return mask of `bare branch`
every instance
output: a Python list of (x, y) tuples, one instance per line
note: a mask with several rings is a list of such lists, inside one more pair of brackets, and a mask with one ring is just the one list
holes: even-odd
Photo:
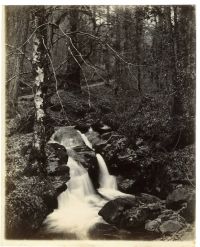
[(18, 76), (26, 74), (29, 74), (33, 72), (31, 71), (27, 71), (29, 72), (25, 72), (19, 73), (8, 79), (6, 82), (7, 83), (14, 79)]
[(79, 55), (82, 60), (85, 64), (87, 66), (93, 69), (94, 71), (95, 69), (95, 71), (105, 83), (105, 79), (98, 73), (96, 68), (93, 66), (87, 63), (80, 52), (75, 46), (73, 43), (71, 37), (67, 34), (69, 33), (65, 33), (62, 29), (62, 28), (59, 27), (59, 29), (69, 40), (71, 44), (74, 49)]
[(59, 70), (64, 64), (68, 62), (68, 58), (67, 57), (64, 61), (63, 59), (63, 62), (55, 68), (55, 72)]

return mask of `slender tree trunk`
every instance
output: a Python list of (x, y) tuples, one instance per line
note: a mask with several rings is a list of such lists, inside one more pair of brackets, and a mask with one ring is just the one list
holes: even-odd
[(173, 96), (173, 103), (171, 111), (171, 114), (174, 116), (182, 114), (182, 101), (181, 88), (179, 84), (180, 84), (177, 75), (177, 67), (176, 54), (176, 50), (175, 39), (173, 33), (173, 28), (171, 20), (171, 7), (166, 7), (165, 11), (165, 15), (167, 23), (168, 35), (169, 46), (170, 66), (171, 76), (172, 80)]
[[(9, 56), (7, 60), (7, 72), (6, 70), (8, 80), (13, 77), (15, 77), (8, 82), (7, 89), (7, 97), (9, 109), (8, 108), (8, 113), (12, 115), (16, 115), (17, 106), (17, 102), (19, 87), (20, 74), (22, 71), (24, 59), (24, 55), (20, 54), (20, 51), (15, 49), (24, 43), (27, 38), (29, 23), (30, 7), (12, 6), (6, 6), (6, 26), (7, 28), (6, 37), (8, 45), (11, 45), (11, 47), (8, 47), (7, 51), (10, 53), (14, 51), (15, 55)], [(23, 46), (20, 50), (24, 53), (26, 46)]]
[[(106, 46), (103, 51), (104, 61), (106, 73), (106, 84), (109, 85), (110, 81), (110, 56), (108, 47)], [(106, 7), (107, 13), (107, 23), (110, 23), (110, 7), (108, 6)], [(109, 38), (107, 37), (107, 41), (109, 44), (109, 40), (108, 40)], [(109, 25), (108, 28), (109, 30)]]
[(70, 32), (72, 32), (72, 34), (70, 36), (73, 44), (74, 45), (70, 44), (70, 48), (72, 53), (71, 70), (69, 79), (72, 81), (72, 90), (79, 91), (81, 91), (81, 69), (79, 65), (77, 63), (82, 64), (82, 62), (78, 53), (76, 49), (78, 49), (78, 41), (76, 32), (78, 28), (79, 14), (78, 6), (72, 6), (70, 10), (69, 9), (69, 14)]
[[(47, 54), (46, 47), (47, 37), (47, 33), (46, 27), (41, 27), (34, 33), (33, 40), (33, 60), (34, 82), (35, 93), (34, 97), (35, 113), (34, 134), (33, 147), (33, 151), (35, 159), (36, 164), (39, 171), (45, 173), (45, 166), (44, 168), (45, 160), (45, 121), (46, 117), (45, 106), (47, 86), (46, 84), (47, 80)], [(44, 7), (39, 7), (34, 9), (33, 13), (34, 21), (34, 29), (45, 23), (45, 11)]]
[[(116, 41), (116, 45), (115, 47), (117, 52), (121, 53), (122, 48), (121, 41), (121, 35), (122, 31), (121, 29), (120, 14), (121, 14), (119, 9), (116, 9), (116, 25), (115, 29)], [(120, 62), (119, 58), (115, 57), (115, 94), (117, 95), (120, 85), (123, 89), (122, 75), (122, 69), (121, 60)]]
[[(139, 65), (141, 64), (141, 44), (142, 28), (142, 22), (140, 10), (137, 7), (136, 12), (136, 61), (137, 65)], [(137, 85), (138, 83), (137, 87), (139, 92), (141, 92), (141, 70), (140, 66), (138, 66), (137, 69)]]

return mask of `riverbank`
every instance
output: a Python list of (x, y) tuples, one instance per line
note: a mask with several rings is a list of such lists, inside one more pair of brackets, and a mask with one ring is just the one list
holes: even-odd
[[(91, 125), (96, 131), (100, 138), (94, 136), (88, 137), (95, 149), (104, 157), (110, 173), (117, 176), (118, 187), (122, 192), (134, 194), (143, 193), (150, 194), (168, 202), (168, 210), (179, 211), (186, 222), (180, 229), (157, 237), (157, 239), (180, 239), (185, 237), (185, 233), (190, 232), (194, 224), (195, 173), (193, 127), (193, 121), (192, 116), (178, 118), (175, 125), (174, 119), (171, 118), (164, 99), (163, 95), (139, 97), (132, 92), (123, 93), (117, 97), (106, 86), (93, 92), (89, 107), (87, 92), (79, 95), (60, 91), (61, 98), (66, 112), (66, 117), (64, 116), (59, 102), (54, 94), (50, 99), (47, 111), (49, 115), (48, 128), (48, 138), (53, 133), (56, 126), (74, 125), (85, 133)], [(21, 118), (10, 121), (8, 135), (7, 170), (6, 184), (7, 194), (7, 226), (8, 238), (30, 238), (40, 227), (45, 218), (57, 205), (57, 195), (65, 190), (64, 183), (68, 181), (68, 176), (61, 178), (57, 172), (49, 176), (50, 180), (39, 177), (37, 175), (24, 173), (29, 162), (30, 149), (32, 140), (32, 102), (22, 100), (20, 104), (22, 108), (26, 104), (27, 112), (21, 112)], [(108, 131), (103, 130), (104, 125), (109, 127)], [(26, 221), (27, 233), (23, 230)], [(42, 198), (45, 190), (47, 197)]]

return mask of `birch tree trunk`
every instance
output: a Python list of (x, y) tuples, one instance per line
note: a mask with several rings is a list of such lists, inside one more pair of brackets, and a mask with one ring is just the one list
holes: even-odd
[(34, 10), (33, 16), (34, 18), (34, 28), (38, 28), (34, 34), (33, 39), (33, 62), (34, 80), (35, 94), (34, 96), (35, 114), (34, 133), (33, 150), (36, 164), (39, 171), (44, 173), (46, 170), (44, 166), (45, 162), (45, 153), (44, 149), (45, 145), (45, 121), (46, 117), (45, 108), (45, 100), (47, 85), (46, 86), (47, 78), (47, 53), (45, 48), (47, 39), (47, 34), (46, 27), (41, 25), (45, 23), (45, 11), (44, 7), (39, 7)]

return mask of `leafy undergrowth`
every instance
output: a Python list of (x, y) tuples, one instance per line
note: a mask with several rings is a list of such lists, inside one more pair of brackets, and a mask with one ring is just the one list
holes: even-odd
[[(59, 98), (57, 93), (50, 97), (47, 103), (48, 123), (47, 129), (53, 128), (57, 126), (84, 124), (90, 125), (100, 120), (109, 125), (114, 131), (114, 135), (119, 135), (119, 138), (113, 142), (106, 152), (105, 157), (110, 170), (115, 169), (115, 175), (122, 176), (121, 188), (134, 184), (138, 177), (140, 182), (136, 186), (143, 189), (143, 192), (150, 193), (164, 198), (179, 185), (188, 186), (194, 190), (195, 184), (195, 165), (194, 156), (195, 152), (194, 141), (194, 117), (190, 115), (180, 116), (176, 118), (172, 118), (170, 110), (167, 103), (168, 99), (167, 95), (159, 93), (152, 95), (145, 95), (141, 97), (136, 91), (120, 91), (115, 95), (112, 88), (104, 86), (90, 89), (90, 99), (87, 91), (75, 94), (65, 91), (59, 91)], [(37, 228), (41, 222), (36, 220), (33, 211), (38, 211), (42, 215), (41, 219), (44, 218), (48, 210), (47, 205), (41, 197), (41, 193), (53, 190), (47, 183), (43, 184), (41, 178), (27, 178), (23, 176), (23, 172), (28, 162), (29, 152), (28, 146), (32, 141), (34, 118), (33, 102), (20, 102), (20, 108), (16, 118), (8, 120), (7, 129), (8, 140), (7, 147), (7, 152), (6, 177), (8, 224), (14, 232), (18, 230), (14, 227), (14, 221), (25, 219), (27, 215), (32, 215), (35, 225), (30, 226), (27, 221), (27, 228), (32, 227)], [(191, 225), (189, 224), (188, 228), (183, 229), (182, 233), (178, 233), (172, 236), (171, 239), (181, 239), (186, 233), (191, 231)], [(131, 188), (131, 193), (136, 193)], [(117, 163), (115, 159), (122, 162)], [(125, 145), (122, 145), (125, 138)], [(31, 192), (34, 186), (34, 193)], [(12, 221), (11, 213), (14, 216)], [(26, 107), (26, 111), (22, 110)], [(167, 241), (170, 237), (166, 237)], [(124, 162), (124, 157), (127, 162)]]

